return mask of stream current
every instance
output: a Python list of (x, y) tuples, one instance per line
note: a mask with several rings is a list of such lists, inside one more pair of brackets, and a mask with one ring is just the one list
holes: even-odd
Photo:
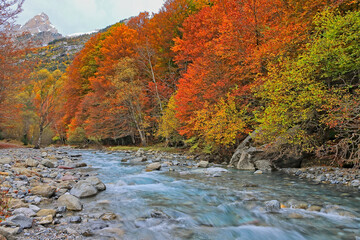
[[(98, 212), (112, 212), (118, 215), (124, 231), (124, 239), (192, 239), (200, 240), (215, 239), (226, 240), (230, 239), (253, 240), (283, 240), (318, 239), (324, 240), (341, 239), (360, 240), (360, 193), (354, 190), (313, 183), (291, 177), (278, 172), (260, 175), (256, 175), (252, 172), (221, 168), (216, 166), (205, 169), (194, 167), (196, 162), (188, 160), (183, 156), (173, 154), (165, 155), (162, 162), (169, 161), (179, 166), (164, 167), (159, 171), (145, 172), (146, 165), (156, 157), (148, 154), (148, 163), (136, 165), (121, 161), (132, 158), (133, 154), (125, 152), (79, 151), (74, 151), (71, 153), (82, 154), (83, 161), (92, 166), (99, 178), (107, 185), (107, 190), (92, 198), (84, 199), (85, 207), (85, 213), (90, 214)], [(274, 213), (266, 212), (265, 207), (265, 201), (277, 200), (284, 204), (291, 199), (322, 207), (321, 212), (290, 208), (283, 208)], [(106, 204), (98, 204), (105, 200)]]

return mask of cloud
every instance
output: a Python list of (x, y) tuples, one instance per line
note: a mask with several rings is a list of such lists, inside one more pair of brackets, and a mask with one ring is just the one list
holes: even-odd
[(43, 12), (48, 15), (52, 24), (56, 26), (60, 33), (67, 35), (72, 33), (83, 32), (88, 32), (96, 29), (100, 29), (126, 18), (138, 15), (141, 11), (157, 12), (159, 8), (163, 5), (164, 0), (133, 0), (131, 1), (125, 0), (48, 0), (26, 0), (23, 7), (24, 11), (19, 16), (18, 23), (23, 24), (37, 14)]

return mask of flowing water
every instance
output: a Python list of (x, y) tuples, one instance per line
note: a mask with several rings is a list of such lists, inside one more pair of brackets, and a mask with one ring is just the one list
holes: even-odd
[[(149, 172), (145, 171), (146, 164), (136, 165), (121, 162), (122, 159), (130, 158), (130, 154), (123, 152), (108, 153), (104, 152), (79, 151), (83, 156), (83, 161), (92, 166), (100, 178), (107, 186), (107, 190), (99, 194), (95, 198), (85, 199), (88, 213), (111, 211), (122, 217), (120, 221), (125, 232), (124, 239), (239, 239), (243, 240), (270, 239), (283, 240), (300, 239), (359, 239), (360, 233), (360, 194), (355, 191), (340, 189), (330, 186), (313, 184), (278, 173), (255, 175), (251, 172), (228, 169), (226, 173), (220, 168), (201, 169), (188, 167), (196, 163), (187, 160), (179, 155), (177, 160), (181, 165), (170, 172), (168, 167), (163, 167), (161, 171)], [(265, 202), (274, 199), (284, 203), (291, 199), (305, 202), (310, 205), (316, 205), (324, 207), (321, 212), (308, 211), (300, 209), (284, 208), (276, 213), (265, 212)], [(107, 205), (98, 203), (106, 199)], [(327, 214), (324, 209), (328, 209)]]

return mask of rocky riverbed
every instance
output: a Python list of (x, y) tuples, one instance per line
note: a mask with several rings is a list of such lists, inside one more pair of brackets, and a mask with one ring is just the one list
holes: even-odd
[(10, 217), (1, 222), (0, 227), (0, 240), (3, 236), (9, 239), (82, 239), (81, 235), (89, 235), (91, 231), (96, 230), (108, 231), (110, 235), (121, 234), (121, 229), (116, 228), (107, 222), (117, 216), (111, 213), (104, 213), (98, 216), (85, 216), (80, 213), (87, 206), (82, 203), (82, 199), (94, 196), (101, 191), (105, 191), (106, 187), (95, 175), (95, 173), (89, 172), (86, 163), (81, 162), (81, 155), (72, 155), (67, 153), (66, 149), (52, 149), (38, 150), (21, 148), (23, 149), (8, 149), (0, 151), (0, 168), (1, 190), (9, 193), (7, 195), (10, 199), (9, 211)]
[[(206, 161), (194, 161), (192, 156), (145, 151), (116, 153), (103, 151), (99, 153), (84, 152), (89, 159), (85, 162), (81, 151), (75, 151), (69, 148), (47, 148), (42, 150), (26, 149), (0, 149), (0, 186), (3, 191), (8, 191), (8, 195), (11, 199), (9, 212), (11, 216), (0, 224), (0, 240), (8, 239), (131, 239), (139, 234), (154, 234), (148, 230), (162, 225), (165, 230), (176, 222), (184, 222), (184, 216), (179, 215), (177, 220), (173, 215), (183, 214), (190, 210), (189, 217), (195, 218), (185, 226), (199, 228), (213, 226), (216, 230), (217, 221), (224, 222), (219, 225), (226, 226), (231, 219), (231, 226), (236, 217), (249, 215), (249, 225), (269, 226), (274, 222), (292, 219), (299, 222), (299, 226), (295, 225), (291, 228), (307, 228), (307, 224), (301, 227), (303, 219), (333, 216), (345, 217), (349, 223), (347, 229), (352, 229), (359, 214), (351, 208), (328, 203), (316, 202), (319, 196), (309, 199), (302, 196), (290, 197), (289, 193), (277, 195), (269, 194), (266, 186), (261, 186), (263, 181), (278, 181), (272, 185), (284, 184), (289, 187), (294, 185), (294, 181), (285, 177), (272, 180), (272, 173), (260, 170), (248, 172), (226, 169), (225, 165), (215, 165)], [(316, 167), (303, 169), (282, 169), (285, 173), (305, 179), (313, 180), (317, 183), (329, 183), (350, 187), (350, 191), (359, 190), (359, 171), (333, 168)], [(151, 209), (151, 206), (167, 201), (172, 202), (189, 196), (187, 201), (182, 200), (174, 205), (165, 204), (166, 208)], [(214, 213), (197, 212), (189, 207), (210, 208), (218, 201), (220, 206), (213, 209)], [(199, 187), (195, 183), (217, 186), (218, 189), (202, 191), (203, 186)], [(223, 204), (229, 204), (230, 212), (222, 213)], [(189, 230), (183, 230), (176, 239), (183, 239)], [(166, 211), (173, 208), (177, 209), (181, 206), (185, 207), (178, 213)], [(166, 239), (159, 231), (157, 237), (149, 237), (149, 239)], [(142, 206), (144, 200), (151, 197), (149, 205)], [(271, 229), (271, 233), (279, 237), (282, 233)], [(100, 171), (106, 185), (97, 176)], [(161, 174), (151, 175), (152, 170)], [(114, 194), (125, 197), (120, 200)], [(353, 200), (344, 199), (353, 205)], [(295, 234), (293, 239), (302, 239)], [(244, 175), (236, 179), (237, 173)], [(200, 199), (194, 200), (196, 195), (200, 195)], [(344, 237), (356, 235), (346, 233)], [(95, 164), (97, 168), (86, 165)], [(233, 201), (240, 206), (235, 207)], [(353, 196), (348, 194), (344, 198)], [(193, 191), (192, 186), (198, 189)], [(219, 217), (223, 218), (215, 221)]]
[(280, 170), (283, 172), (295, 176), (301, 179), (306, 179), (314, 182), (320, 184), (331, 184), (341, 186), (349, 187), (360, 191), (360, 169), (350, 169), (331, 167), (309, 167), (307, 168), (302, 168), (298, 169), (294, 168), (285, 168)]

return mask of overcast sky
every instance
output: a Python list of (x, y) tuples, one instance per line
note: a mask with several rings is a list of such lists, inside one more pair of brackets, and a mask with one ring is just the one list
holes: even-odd
[(141, 11), (157, 12), (163, 4), (165, 0), (25, 0), (23, 7), (23, 12), (18, 16), (17, 23), (24, 25), (29, 19), (42, 12), (46, 13), (49, 17), (51, 22), (58, 30), (61, 34), (66, 35), (77, 33), (89, 32), (94, 30), (103, 28), (107, 26), (129, 17), (138, 15)]

